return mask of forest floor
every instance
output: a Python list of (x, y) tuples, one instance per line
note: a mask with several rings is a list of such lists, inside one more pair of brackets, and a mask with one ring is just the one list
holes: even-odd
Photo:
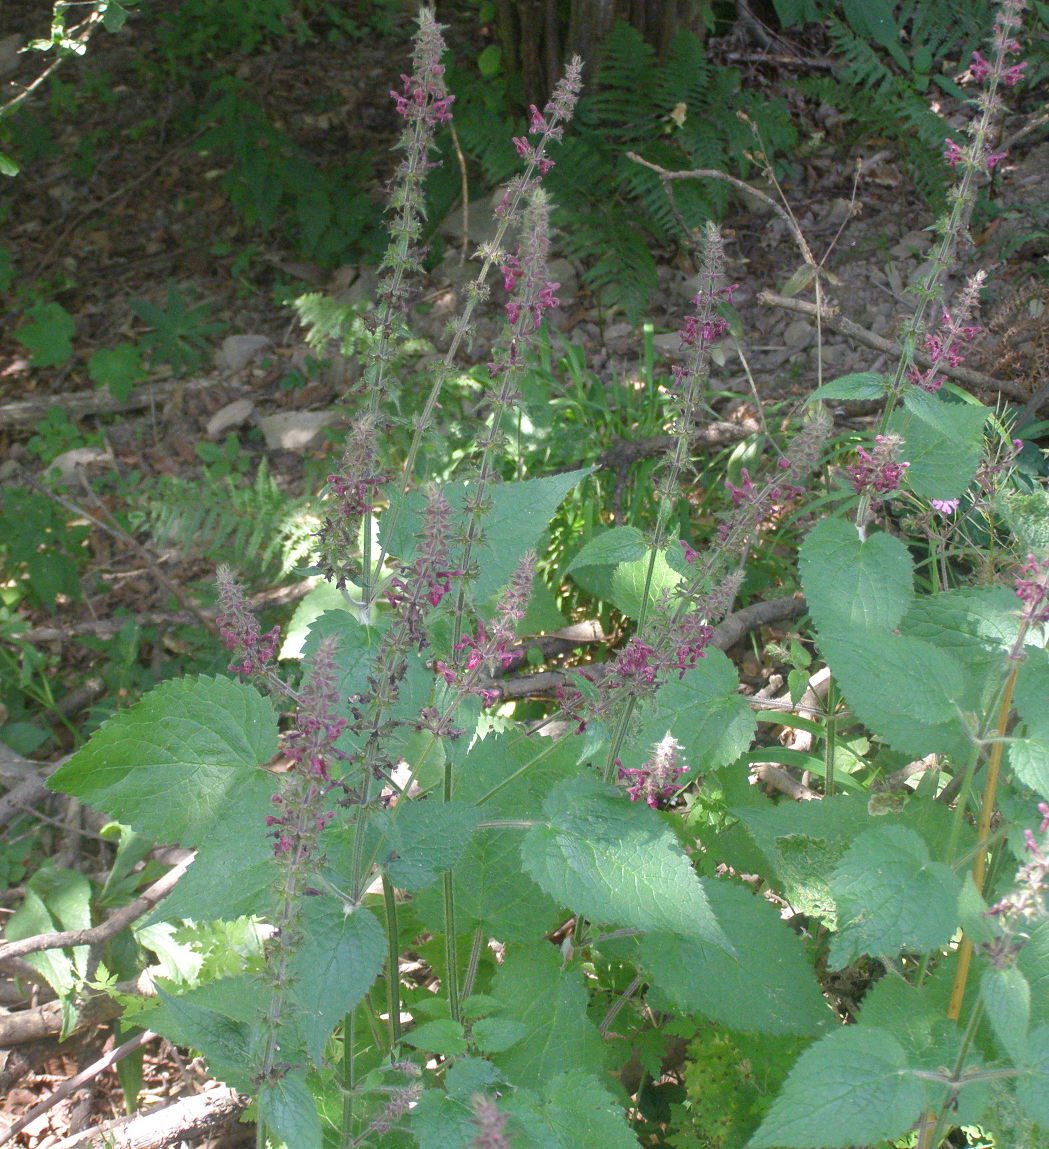
[[(183, 128), (192, 118), (194, 92), (178, 85), (160, 94), (140, 84), (144, 30), (135, 18), (124, 35), (95, 37), (85, 58), (63, 67), (30, 105), (39, 152), (2, 191), (3, 244), (14, 260), (0, 341), (0, 485), (13, 488), (37, 480), (56, 455), (69, 472), (64, 505), (88, 530), (90, 590), (83, 598), (60, 596), (53, 610), (23, 602), (17, 618), (43, 656), (65, 724), (39, 753), (54, 761), (73, 746), (74, 730), (113, 686), (112, 651), (103, 647), (130, 616), (150, 623), (156, 646), (136, 653), (156, 675), (181, 651), (175, 629), (193, 618), (193, 588), (211, 574), (198, 556), (171, 553), (112, 527), (126, 512), (138, 480), (164, 474), (193, 483), (208, 466), (218, 473), (253, 474), (261, 458), (289, 496), (321, 489), (333, 449), (325, 434), (308, 435), (315, 412), (335, 431), (354, 401), (355, 362), (311, 351), (286, 300), (309, 289), (358, 300), (375, 281), (364, 264), (328, 269), (302, 262), (278, 233), (260, 236), (245, 227), (218, 186), (222, 167)], [(829, 298), (859, 331), (818, 330), (813, 314), (758, 296), (783, 292), (802, 259), (784, 219), (753, 201), (736, 200), (724, 221), (729, 278), (743, 323), (744, 362), (730, 346), (715, 374), (719, 418), (744, 425), (762, 417), (762, 407), (802, 399), (823, 379), (889, 365), (893, 333), (910, 308), (906, 288), (921, 271), (933, 242), (933, 211), (919, 198), (894, 139), (849, 141), (848, 127), (828, 109), (807, 108), (798, 102), (806, 131), (824, 142), (808, 150), (782, 193), (827, 277)], [(290, 45), (244, 62), (239, 73), (292, 137), (320, 163), (342, 154), (375, 157), (375, 200), (394, 164), (385, 150), (400, 127), (387, 95), (406, 66), (408, 21), (381, 38), (372, 33), (336, 52), (321, 43)], [(991, 298), (1004, 316), (971, 365), (1006, 382), (1005, 398), (1026, 403), (1049, 367), (1049, 291), (1044, 270), (1048, 228), (1049, 147), (1044, 124), (1015, 142), (994, 183), (997, 219), (975, 235), (967, 263), (990, 270)], [(54, 1035), (0, 1052), (0, 1128), (21, 1117), (122, 1039), (95, 1027), (59, 1044)], [(580, 290), (577, 269), (561, 267), (563, 306), (551, 316), (552, 339), (583, 348), (587, 368), (610, 389), (637, 367), (639, 330)], [(122, 401), (96, 385), (87, 368), (93, 352), (140, 341), (148, 331), (132, 300), (167, 309), (176, 297), (184, 317), (170, 338), (183, 349), (184, 374), (154, 370)], [(80, 1130), (123, 1113), (118, 1073), (107, 1068), (5, 1142), (26, 1149), (53, 1149)], [(461, 222), (455, 212), (444, 223), (448, 252), (421, 286), (415, 329), (439, 347), (460, 286)], [(28, 299), (58, 300), (75, 322), (74, 354), (58, 367), (31, 366), (17, 334)], [(145, 1047), (141, 1107), (209, 1089), (205, 1071), (159, 1039)], [(657, 350), (673, 357), (695, 270), (686, 261), (666, 255), (653, 321)], [(711, 45), (714, 52), (744, 49), (765, 83), (786, 91), (795, 72), (767, 62), (744, 40)], [(12, 843), (54, 833), (53, 850), (63, 847), (62, 808), (50, 807), (57, 829), (30, 817), (12, 821)], [(39, 1007), (48, 997), (14, 980), (0, 983), (0, 1013)], [(14, 29), (36, 35), (37, 7), (27, 2), (5, 5)], [(499, 320), (484, 321), (464, 367), (484, 361)], [(483, 40), (474, 28), (455, 28), (452, 46), (475, 55)], [(231, 1147), (248, 1141), (243, 1127), (191, 1143)], [(17, 878), (0, 896), (4, 916), (20, 901)], [(862, 410), (836, 411), (843, 426), (862, 426)], [(29, 77), (24, 57), (0, 81)], [(315, 112), (319, 87), (330, 95), (324, 114)]]

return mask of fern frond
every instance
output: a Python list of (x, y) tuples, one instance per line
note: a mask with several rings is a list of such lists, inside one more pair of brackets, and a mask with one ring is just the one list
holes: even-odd
[(250, 486), (239, 486), (228, 477), (221, 480), (207, 478), (192, 482), (161, 475), (147, 491), (132, 523), (148, 531), (157, 542), (174, 550), (180, 557), (198, 556), (214, 562), (228, 561), (249, 581), (286, 577), (298, 565), (308, 560), (319, 523), (318, 502), (308, 497), (290, 498), (273, 480), (263, 459)]

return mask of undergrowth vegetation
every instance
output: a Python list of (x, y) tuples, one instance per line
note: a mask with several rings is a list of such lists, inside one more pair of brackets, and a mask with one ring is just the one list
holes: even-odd
[[(258, 1148), (562, 1149), (1045, 1146), (1049, 1137), (1049, 520), (1043, 426), (974, 399), (953, 374), (978, 336), (982, 271), (953, 287), (981, 189), (998, 164), (1006, 95), (1024, 81), (1022, 0), (1003, 0), (971, 59), (965, 130), (936, 138), (946, 191), (934, 245), (889, 365), (823, 382), (793, 408), (768, 411), (745, 456), (729, 438), (700, 465), (697, 446), (717, 430), (710, 356), (735, 319), (718, 226), (730, 183), (668, 176), (737, 158), (734, 177), (776, 175), (738, 109), (777, 152), (795, 141), (785, 107), (754, 101), (686, 39), (661, 63), (624, 27), (614, 34), (588, 97), (578, 60), (506, 147), (480, 137), (507, 126), (466, 105), (461, 134), (505, 189), (442, 357), (413, 358), (407, 307), (429, 233), (426, 184), (459, 101), (447, 86), (441, 26), (423, 9), (405, 84), (392, 95), (402, 126), (376, 298), (361, 308), (313, 297), (298, 305), (303, 321), (366, 362), (358, 404), (321, 498), (291, 501), (264, 468), (245, 484), (230, 459), (188, 492), (171, 478), (146, 491), (130, 528), (217, 564), (218, 629), (231, 659), (202, 650), (195, 670), (161, 681), (122, 679), (132, 703), (108, 715), (48, 780), (49, 788), (104, 814), (93, 882), (76, 865), (0, 850), (0, 862), (25, 895), (7, 920), (0, 969), (50, 987), (67, 1034), (105, 1008), (130, 1048), (146, 1030), (202, 1053), (213, 1076), (249, 1099)], [(643, 328), (635, 372), (598, 391), (581, 349), (557, 345), (543, 323), (560, 298), (548, 268), (555, 220), (570, 251), (599, 250), (590, 281), (628, 313), (641, 312), (652, 282), (651, 236), (693, 244), (700, 275), (679, 332), (683, 358), (665, 366)], [(13, 717), (33, 752), (31, 710), (56, 713), (47, 667), (20, 634), (15, 608), (79, 594), (80, 541), (43, 487), (4, 495), (4, 515), (28, 525), (0, 539), (9, 572), (2, 653), (28, 701)], [(782, 623), (778, 687), (746, 693), (726, 649), (764, 624)], [(209, 318), (177, 295), (139, 316), (188, 370)], [(493, 278), (507, 291), (491, 361), (464, 372), (458, 356), (490, 301)], [(313, 577), (290, 616), (258, 618), (242, 583)], [(877, 410), (870, 435), (834, 430), (834, 409), (858, 401)], [(346, 221), (298, 209), (303, 234), (318, 252)], [(874, 37), (900, 68), (931, 69), (918, 50), (883, 31)], [(824, 274), (798, 233), (807, 286), (823, 306)], [(877, 108), (898, 129), (907, 112), (889, 102)], [(244, 208), (276, 221), (281, 185), (269, 205)], [(290, 11), (275, 0), (259, 8), (280, 24)]]

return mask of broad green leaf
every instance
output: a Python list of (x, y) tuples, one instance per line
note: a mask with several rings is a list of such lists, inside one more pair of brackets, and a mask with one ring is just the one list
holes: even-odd
[(341, 701), (339, 708), (347, 718), (351, 716), (345, 700), (351, 696), (367, 692), (371, 664), (382, 636), (382, 629), (365, 625), (346, 609), (326, 610), (308, 623), (308, 634), (302, 643), (301, 653), (304, 658), (312, 657), (323, 638), (334, 638), (336, 642), (334, 657), (337, 675), (336, 684)]
[(451, 1065), (446, 1074), (444, 1083), (449, 1097), (468, 1100), (478, 1093), (488, 1090), (501, 1082), (500, 1073), (490, 1061), (475, 1057), (460, 1057)]
[(886, 376), (873, 372), (862, 372), (845, 375), (833, 380), (817, 389), (809, 398), (810, 402), (820, 400), (870, 400), (882, 398), (886, 392)]
[(1006, 490), (1001, 492), (995, 502), (996, 509), (1002, 514), (1010, 531), (1020, 542), (1024, 551), (1040, 555), (1049, 554), (1049, 493), (1043, 487), (1037, 487), (1029, 492)]
[[(527, 550), (535, 546), (563, 499), (593, 468), (517, 482), (494, 484), (487, 489), (491, 505), (482, 517), (482, 543), (471, 555), (480, 572), (470, 588), (474, 603), (484, 603), (504, 588)], [(399, 503), (393, 503), (401, 509), (391, 537), (382, 524), (391, 517), (389, 510), (380, 521), (380, 534), (391, 555), (405, 562), (415, 556), (423, 526), (424, 491), (415, 490)], [(457, 522), (463, 522), (463, 508), (468, 496), (473, 493), (473, 484), (447, 483), (441, 489), (455, 511), (451, 533), (454, 538)]]
[[(199, 846), (193, 863), (149, 920), (176, 921), (181, 918), (200, 920), (221, 919), (230, 920), (247, 915), (267, 913), (276, 875), (273, 858), (274, 840), (266, 835), (264, 820), (274, 807), (253, 791), (231, 796), (222, 818)], [(271, 795), (276, 786), (272, 780), (267, 788)]]
[(508, 1081), (518, 1086), (534, 1088), (555, 1075), (572, 1068), (599, 1074), (603, 1069), (603, 1044), (597, 1029), (587, 1016), (588, 996), (579, 967), (562, 968), (558, 950), (545, 941), (532, 946), (518, 946), (509, 950), (506, 962), (497, 969), (491, 991), (502, 1007), (499, 1017), (524, 1024), (527, 1032), (514, 1046), (503, 1052), (491, 1054), (491, 1059)]
[(899, 627), (904, 634), (930, 642), (964, 669), (964, 690), (959, 702), (966, 709), (976, 712), (985, 712), (991, 698), (1000, 688), (1007, 653), (1016, 637), (1018, 625), (1015, 594), (1001, 587), (967, 588), (916, 598)]
[(647, 552), (643, 533), (637, 528), (628, 526), (612, 528), (588, 540), (567, 566), (564, 573), (570, 573), (576, 570), (592, 566), (613, 566), (623, 562), (632, 562), (642, 559)]
[(925, 1097), (919, 1081), (908, 1074), (904, 1049), (889, 1032), (853, 1025), (833, 1032), (805, 1051), (792, 1069), (781, 1092), (747, 1149), (834, 1149), (894, 1138), (906, 1132), (920, 1115)]
[(1028, 1117), (1045, 1128), (1049, 1128), (1049, 1026), (1042, 1026), (1030, 1032), (1021, 1068), (1021, 1075), (1017, 1090), (1017, 1099)]
[[(198, 856), (170, 902), (183, 915), (200, 919), (262, 912), (272, 880), (272, 869), (266, 865), (273, 849), (264, 824), (276, 785), (273, 776), (259, 768), (276, 752), (276, 716), (271, 703), (252, 687), (229, 679), (199, 676), (173, 680), (161, 684), (132, 707), (113, 716), (49, 781), (49, 787), (74, 795), (154, 840), (198, 847)], [(177, 916), (165, 905), (153, 915)]]
[(800, 549), (799, 564), (807, 605), (821, 637), (834, 637), (872, 631), (890, 631), (898, 626), (913, 598), (912, 563), (906, 547), (899, 539), (884, 533), (876, 533), (861, 541), (854, 526), (843, 519), (827, 518), (820, 521), (809, 533)]
[(227, 836), (237, 836), (227, 820), (231, 797), (248, 792), (256, 799), (264, 820), (274, 786), (272, 776), (256, 768), (271, 760), (277, 749), (277, 724), (273, 705), (253, 687), (229, 679), (193, 676), (164, 682), (127, 710), (121, 711), (103, 725), (77, 753), (48, 780), (49, 788), (73, 795), (156, 840), (195, 846), (225, 821)]
[(868, 990), (863, 999), (860, 1012), (860, 1024), (861, 1028), (890, 1033), (904, 1049), (909, 1064), (920, 1064), (934, 1042), (933, 1030), (943, 1018), (941, 1004), (931, 999), (926, 987), (915, 987), (899, 977), (882, 977)]
[(259, 1089), (257, 1102), (260, 1118), (271, 1132), (290, 1149), (322, 1149), (323, 1141), (321, 1125), (315, 1102), (307, 1086), (304, 1070), (293, 1069), (273, 1080), (263, 1082)]
[(361, 907), (349, 914), (340, 901), (330, 895), (304, 899), (302, 910), (303, 941), (293, 952), (290, 965), (291, 997), (306, 1022), (301, 1026), (309, 1052), (315, 1063), (319, 1062), (329, 1035), (338, 1021), (358, 1004), (380, 973), (386, 956), (385, 932), (373, 913)]
[(707, 897), (687, 857), (659, 815), (642, 803), (631, 803), (623, 790), (605, 784), (590, 775), (582, 775), (555, 785), (543, 805), (547, 821), (528, 831), (522, 843), (523, 867), (550, 896), (592, 920), (648, 931), (657, 930), (722, 946), (729, 945), (713, 916)]
[(905, 406), (896, 410), (890, 419), (889, 430), (901, 436), (905, 442), (901, 457), (910, 464), (906, 474), (907, 485), (919, 496), (930, 499), (954, 499), (963, 494), (975, 475), (982, 453), (983, 427), (991, 412), (987, 407), (953, 402), (913, 387), (905, 395)]
[(867, 829), (856, 839), (831, 877), (831, 889), (837, 904), (840, 932), (832, 939), (829, 961), (832, 968), (843, 968), (861, 954), (894, 955), (902, 951), (924, 952), (946, 945), (957, 928), (957, 905), (961, 882), (948, 866), (931, 860), (926, 844), (914, 831), (900, 826), (889, 825)]
[(1031, 928), (1029, 939), (1021, 949), (1017, 959), (1017, 966), (1031, 986), (1031, 1025), (1049, 1025), (1049, 921), (1043, 921)]
[[(507, 942), (536, 942), (556, 926), (560, 906), (522, 871), (519, 832), (498, 828), (478, 830), (453, 870), (453, 884), (457, 928), (464, 933), (482, 929)], [(443, 904), (440, 887), (434, 886), (414, 896), (413, 902), (423, 922), (436, 932), (444, 931)]]
[(413, 1108), (408, 1118), (411, 1130), (420, 1149), (473, 1149), (478, 1132), (469, 1097), (454, 1096), (439, 1089), (428, 1089)]
[[(667, 592), (672, 592), (684, 577), (669, 564), (664, 553), (657, 554), (653, 565), (650, 552), (640, 559), (632, 562), (618, 564), (611, 572), (610, 600), (617, 608), (629, 617), (638, 619), (646, 602), (650, 608), (661, 600)], [(648, 584), (647, 600), (645, 590), (651, 564), (652, 568), (651, 580)]]
[(985, 969), (981, 977), (980, 992), (986, 1015), (1001, 1045), (1015, 1064), (1022, 1064), (1025, 1058), (1031, 1007), (1031, 987), (1020, 971), (1015, 967), (996, 968), (992, 966)]
[(919, 757), (932, 752), (963, 755), (972, 743), (959, 711), (961, 698), (967, 693), (964, 666), (931, 643), (906, 635), (878, 632), (848, 634), (838, 631), (819, 634), (820, 647), (846, 699), (857, 718), (901, 753)]
[(1049, 695), (1049, 662), (1045, 651), (1029, 649), (1027, 658), (1019, 668), (1014, 695), (1014, 706), (1025, 727), (1008, 744), (1009, 763), (1019, 779), (1043, 798), (1049, 798), (1049, 706), (1045, 703)]
[(623, 1112), (597, 1075), (580, 1070), (570, 1070), (499, 1101), (499, 1107), (512, 1115), (514, 1121), (508, 1128), (515, 1149), (636, 1149), (638, 1141), (625, 1119)]
[[(695, 773), (717, 769), (733, 761), (748, 748), (756, 727), (756, 719), (745, 699), (740, 695), (738, 674), (732, 663), (722, 651), (713, 648), (680, 678), (672, 678), (661, 687), (651, 708), (645, 711), (641, 730), (633, 745), (647, 749), (671, 732), (682, 748), (682, 763)], [(624, 757), (625, 766), (640, 765), (632, 758), (628, 763)]]
[(384, 867), (395, 885), (411, 892), (420, 890), (431, 884), (460, 858), (477, 826), (484, 816), (484, 811), (474, 806), (456, 802), (443, 803), (436, 800), (417, 800), (401, 805), (381, 823), (385, 833), (386, 843), (378, 864)]
[[(342, 592), (332, 583), (321, 581), (308, 592), (296, 606), (285, 630), (283, 642), (279, 655), (281, 659), (299, 658), (303, 656), (304, 648), (312, 626), (317, 620), (331, 612), (340, 612), (348, 615), (362, 631), (367, 629), (354, 612), (355, 596), (359, 594), (359, 589), (351, 584)], [(367, 641), (365, 635), (357, 636), (348, 621), (341, 628), (338, 623), (331, 621), (332, 630), (320, 633), (314, 643), (313, 650), (320, 638), (329, 633), (339, 633), (340, 640), (344, 637), (350, 637), (350, 648), (355, 649)], [(373, 634), (371, 641), (376, 641)]]
[(260, 983), (246, 977), (210, 983), (178, 997), (159, 991), (159, 1005), (139, 1015), (136, 1020), (166, 1037), (175, 1044), (199, 1050), (203, 1054), (213, 1077), (242, 1092), (251, 1093), (253, 1031), (265, 1001)]
[[(641, 961), (649, 974), (653, 986), (672, 999), (681, 1009), (708, 1017), (732, 1029), (773, 1034), (819, 1034), (832, 1019), (799, 938), (784, 924), (775, 908), (741, 884), (726, 879), (703, 882), (718, 923), (735, 949), (730, 953), (722, 946), (660, 933), (647, 934), (641, 944)], [(762, 982), (762, 993), (754, 993), (755, 982)]]
[(9, 177), (13, 177), (18, 174), (20, 169), (18, 163), (11, 157), (5, 153), (0, 152), (0, 175)]
[(450, 1019), (439, 1019), (425, 1023), (406, 1032), (402, 1037), (403, 1042), (415, 1048), (448, 1057), (464, 1054), (468, 1050), (462, 1025)]
[(89, 376), (100, 387), (107, 387), (111, 394), (121, 400), (125, 400), (130, 396), (135, 384), (141, 381), (147, 373), (141, 362), (141, 354), (137, 346), (124, 342), (111, 349), (103, 348), (93, 353), (88, 361), (87, 368)]
[(528, 1033), (527, 1027), (523, 1022), (500, 1017), (485, 1017), (475, 1022), (472, 1027), (472, 1035), (478, 1049), (486, 1053), (497, 1053), (506, 1051), (523, 1039)]
[(57, 302), (34, 304), (27, 312), (30, 321), (13, 331), (14, 337), (30, 351), (30, 365), (38, 367), (57, 367), (65, 363), (73, 354), (72, 338), (75, 333), (75, 323), (68, 311)]

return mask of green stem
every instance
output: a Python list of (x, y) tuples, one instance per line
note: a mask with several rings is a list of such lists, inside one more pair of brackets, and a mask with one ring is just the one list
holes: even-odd
[(384, 875), (382, 883), (385, 909), (387, 941), (387, 963), (386, 986), (387, 1005), (389, 1016), (389, 1031), (391, 1051), (395, 1049), (400, 1039), (399, 949), (398, 909), (393, 887), (388, 877)]
[(355, 1010), (345, 1014), (343, 1022), (342, 1080), (343, 1092), (343, 1102), (341, 1140), (345, 1144), (353, 1134), (354, 1108), (354, 1091), (356, 1080), (355, 1045), (356, 1031)]

